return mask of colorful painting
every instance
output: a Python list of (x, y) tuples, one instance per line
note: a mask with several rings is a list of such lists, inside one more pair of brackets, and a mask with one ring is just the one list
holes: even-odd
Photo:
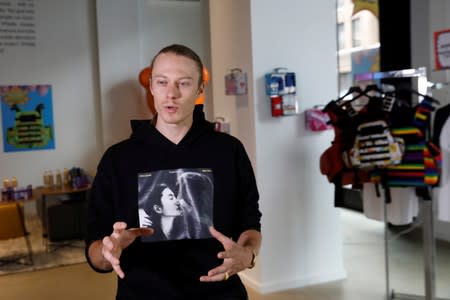
[(2, 112), (3, 138), (4, 152), (11, 152), (50, 149), (55, 149), (52, 103), (52, 90), (50, 85), (10, 85), (6, 86), (0, 86), (0, 98)]
[(358, 74), (370, 72), (376, 72), (380, 71), (380, 50), (378, 46), (374, 48), (364, 49), (357, 51), (351, 52), (352, 75)]

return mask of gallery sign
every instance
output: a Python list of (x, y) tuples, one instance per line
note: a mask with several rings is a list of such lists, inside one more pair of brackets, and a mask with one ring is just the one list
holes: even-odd
[(450, 29), (434, 32), (434, 39), (435, 61), (435, 66), (436, 70), (446, 69), (450, 69)]

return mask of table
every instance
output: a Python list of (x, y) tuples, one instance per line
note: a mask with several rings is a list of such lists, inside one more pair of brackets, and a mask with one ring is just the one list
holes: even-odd
[[(83, 187), (75, 188), (70, 185), (61, 185), (63, 186), (42, 187), (38, 187), (34, 189), (33, 193), (34, 197), (41, 199), (41, 204), (42, 218), (44, 222), (42, 222), (43, 236), (47, 252), (51, 251), (50, 250), (50, 242), (46, 226), (43, 223), (48, 221), (47, 210), (47, 196), (69, 195), (79, 193), (81, 196), (83, 201), (86, 200), (86, 192), (90, 189), (90, 185)], [(71, 245), (66, 243), (60, 246), (66, 246)]]

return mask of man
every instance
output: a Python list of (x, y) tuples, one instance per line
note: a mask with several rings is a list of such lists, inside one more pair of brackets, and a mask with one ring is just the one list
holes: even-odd
[[(150, 86), (157, 114), (152, 122), (132, 121), (133, 132), (130, 138), (110, 147), (101, 158), (93, 185), (89, 205), (86, 256), (93, 269), (99, 272), (117, 272), (118, 278), (117, 299), (247, 299), (247, 293), (237, 273), (253, 266), (261, 244), (260, 223), (261, 214), (258, 205), (258, 192), (252, 167), (242, 143), (232, 136), (214, 131), (212, 126), (197, 109), (194, 115), (195, 98), (203, 92), (202, 62), (196, 53), (183, 45), (171, 45), (161, 50), (154, 58), (151, 65), (152, 71)], [(214, 187), (206, 191), (192, 191), (195, 196), (191, 201), (195, 207), (212, 202), (211, 209), (191, 216), (184, 226), (187, 233), (191, 226), (197, 226), (210, 217), (214, 223), (209, 228), (210, 237), (205, 238), (188, 238), (158, 242), (147, 242), (140, 236), (151, 236), (153, 228), (139, 228), (139, 203), (145, 201), (146, 191), (140, 190), (138, 179), (150, 181), (143, 187), (159, 184), (159, 179), (186, 169), (211, 176)], [(185, 179), (176, 183), (185, 185)], [(182, 215), (190, 215), (188, 209)]]

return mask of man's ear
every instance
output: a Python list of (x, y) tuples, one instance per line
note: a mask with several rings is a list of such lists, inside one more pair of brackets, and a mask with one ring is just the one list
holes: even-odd
[(197, 95), (200, 95), (204, 92), (205, 84), (206, 83), (202, 82), (199, 87), (197, 91)]
[(153, 207), (153, 209), (156, 213), (161, 214), (162, 214), (163, 211), (161, 207), (160, 206), (155, 204)]

